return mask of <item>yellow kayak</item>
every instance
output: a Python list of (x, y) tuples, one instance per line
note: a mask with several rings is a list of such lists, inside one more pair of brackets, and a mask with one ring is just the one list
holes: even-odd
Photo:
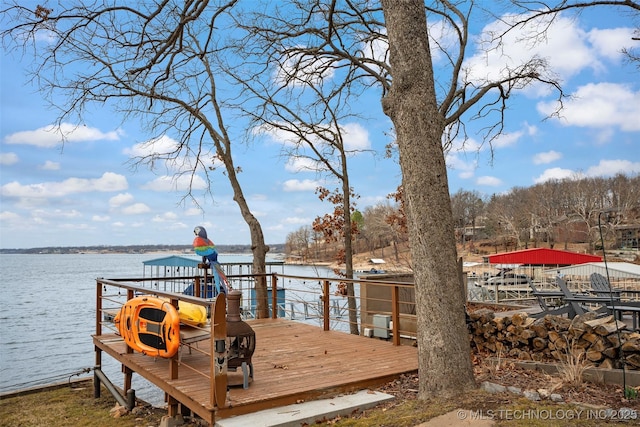
[(207, 311), (205, 307), (201, 305), (190, 303), (183, 301), (178, 301), (178, 313), (180, 322), (191, 326), (204, 327), (207, 322)]

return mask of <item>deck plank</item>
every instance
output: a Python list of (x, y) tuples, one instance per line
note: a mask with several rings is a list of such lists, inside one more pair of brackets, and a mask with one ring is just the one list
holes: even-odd
[[(230, 408), (217, 408), (210, 405), (209, 356), (210, 341), (206, 339), (195, 344), (191, 351), (185, 346), (181, 349), (178, 379), (169, 379), (169, 361), (145, 356), (141, 354), (126, 354), (126, 345), (113, 334), (94, 336), (94, 344), (125, 365), (157, 386), (205, 419), (219, 419), (333, 394), (356, 390), (381, 384), (405, 373), (416, 372), (418, 367), (417, 350), (414, 346), (394, 346), (389, 342), (336, 331), (325, 331), (316, 326), (284, 319), (259, 319), (248, 321), (256, 333), (256, 349), (252, 359), (254, 378), (247, 390), (236, 386), (230, 389)], [(242, 375), (240, 368), (235, 373), (230, 370), (229, 375)]]

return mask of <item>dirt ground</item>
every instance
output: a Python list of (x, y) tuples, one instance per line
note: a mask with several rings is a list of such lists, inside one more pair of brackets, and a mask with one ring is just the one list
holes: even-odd
[[(476, 357), (474, 369), (477, 383), (480, 384), (484, 381), (520, 388), (522, 390), (533, 390), (544, 389), (561, 394), (567, 403), (578, 403), (614, 409), (627, 408), (636, 409), (640, 415), (640, 397), (632, 400), (624, 399), (623, 386), (607, 384), (599, 384), (584, 382), (578, 387), (564, 384), (560, 376), (547, 374), (542, 372), (517, 367), (513, 361), (503, 360), (498, 368)], [(380, 391), (394, 395), (400, 400), (411, 400), (417, 398), (418, 382), (418, 375), (407, 375), (380, 388)], [(518, 398), (519, 396), (507, 394), (495, 397), (505, 403)]]
[[(457, 407), (470, 411), (486, 411), (511, 408), (558, 410), (567, 407), (567, 403), (595, 409), (632, 409), (640, 416), (640, 397), (626, 401), (621, 386), (596, 384), (583, 382), (576, 386), (564, 384), (559, 376), (551, 376), (542, 372), (519, 368), (514, 362), (504, 358), (498, 365), (488, 359), (475, 355), (473, 361), (476, 381), (479, 385), (484, 381), (531, 390), (546, 389), (562, 395), (566, 403), (553, 403), (547, 399), (537, 402), (526, 401), (522, 396), (507, 392), (491, 394), (478, 389), (462, 390), (455, 398), (446, 400), (418, 401), (418, 375), (405, 375), (376, 389), (379, 391), (393, 395), (397, 398), (370, 410), (347, 417), (324, 421), (322, 425), (349, 426), (360, 426), (415, 427), (445, 414), (455, 417)], [(161, 417), (167, 413), (161, 409), (139, 406), (137, 413), (115, 418), (110, 411), (116, 403), (106, 390), (98, 401), (92, 397), (92, 389), (90, 385), (71, 387), (0, 400), (0, 426), (36, 426), (59, 427), (73, 425), (124, 427), (159, 426)], [(595, 420), (587, 422), (569, 421), (553, 424), (546, 423), (536, 424), (499, 420), (491, 425), (500, 426), (543, 425), (569, 426), (576, 425), (594, 427), (602, 425), (639, 425), (639, 420), (619, 422)], [(184, 426), (201, 426), (202, 422), (188, 419)]]

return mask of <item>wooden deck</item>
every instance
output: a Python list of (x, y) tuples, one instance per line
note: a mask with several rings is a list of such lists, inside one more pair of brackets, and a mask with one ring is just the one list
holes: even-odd
[[(252, 359), (254, 370), (254, 378), (247, 389), (231, 387), (226, 409), (216, 407), (210, 403), (210, 385), (206, 377), (196, 372), (193, 368), (201, 369), (206, 375), (210, 369), (209, 356), (197, 350), (182, 349), (177, 380), (170, 380), (170, 360), (149, 357), (138, 353), (128, 353), (124, 341), (115, 334), (94, 336), (94, 345), (127, 367), (156, 385), (191, 411), (212, 424), (219, 419), (318, 398), (323, 396), (362, 389), (382, 384), (405, 373), (416, 372), (418, 367), (417, 348), (410, 346), (395, 346), (390, 342), (334, 331), (324, 331), (319, 327), (285, 319), (260, 319), (248, 321), (256, 333), (256, 349)], [(208, 339), (193, 345), (207, 350), (211, 343)], [(235, 375), (242, 376), (239, 368)]]

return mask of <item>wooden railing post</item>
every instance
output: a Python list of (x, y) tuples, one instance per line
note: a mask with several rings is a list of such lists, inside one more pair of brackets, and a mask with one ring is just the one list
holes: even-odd
[(215, 377), (216, 370), (215, 359), (215, 327), (216, 327), (214, 318), (215, 312), (215, 300), (209, 303), (209, 312), (211, 316), (210, 327), (210, 346), (209, 350), (211, 359), (210, 364), (209, 378), (210, 378), (209, 384), (210, 384), (210, 404), (212, 407), (216, 404), (215, 397), (216, 384)]
[(278, 308), (277, 303), (278, 298), (277, 297), (277, 277), (273, 274), (271, 278), (272, 300), (272, 319), (277, 319), (278, 316), (277, 312)]
[(96, 335), (102, 335), (102, 320), (101, 322), (102, 316), (102, 286), (99, 278), (96, 281)]
[(325, 280), (323, 283), (323, 294), (322, 292), (323, 300), (323, 311), (324, 331), (330, 331), (330, 314), (329, 307), (330, 309), (329, 298), (329, 281)]
[[(194, 283), (193, 294), (195, 297), (199, 297), (201, 296), (200, 287), (201, 287), (200, 280), (201, 280), (199, 276), (196, 276), (194, 279)], [(206, 295), (206, 291), (205, 289), (205, 293)]]
[[(96, 336), (102, 335), (102, 326), (101, 322), (102, 314), (102, 284), (98, 278), (96, 281), (96, 326)], [(101, 368), (102, 360), (102, 350), (98, 346), (94, 346), (95, 354), (94, 363), (96, 368)], [(99, 378), (94, 374), (94, 398), (99, 398), (101, 389), (100, 382)]]
[(393, 324), (392, 328), (393, 340), (393, 345), (398, 346), (400, 345), (400, 336), (399, 329), (400, 331), (399, 304), (399, 286), (393, 284), (392, 291), (392, 318)]
[(226, 316), (226, 298), (224, 292), (216, 296), (212, 309), (211, 320), (211, 332), (212, 336), (211, 343), (211, 367), (212, 403), (219, 408), (225, 408), (227, 405), (226, 401), (227, 393), (227, 354), (226, 341), (227, 337)]

